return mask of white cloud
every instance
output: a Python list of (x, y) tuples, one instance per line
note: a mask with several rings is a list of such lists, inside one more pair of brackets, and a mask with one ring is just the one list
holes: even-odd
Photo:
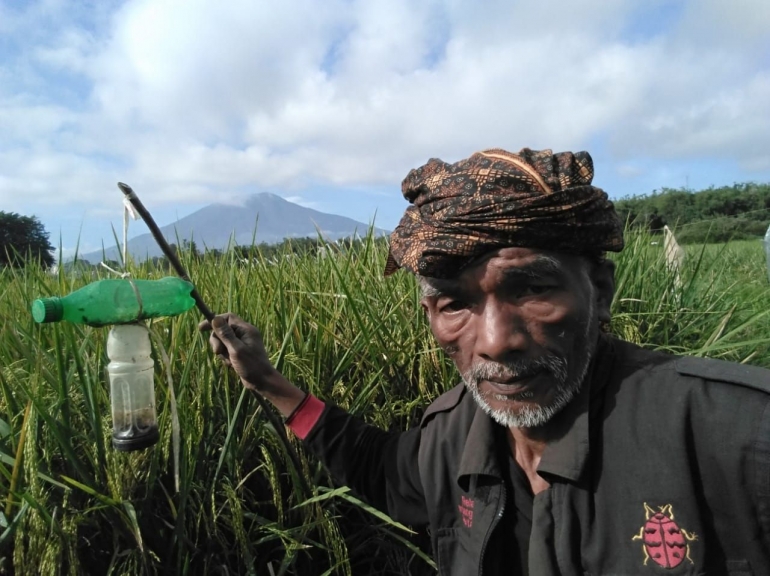
[(75, 127), (79, 120), (78, 114), (61, 105), (51, 104), (39, 104), (24, 97), (11, 97), (0, 100), (0, 123), (3, 139), (0, 143), (0, 150), (12, 146), (40, 144), (68, 126)]
[(98, 48), (92, 35), (81, 30), (69, 28), (62, 30), (58, 38), (53, 46), (40, 46), (33, 49), (32, 57), (41, 64), (53, 70), (63, 70), (76, 73), (88, 73), (87, 67), (89, 58)]
[[(599, 139), (608, 142), (619, 175), (640, 168), (636, 158), (685, 159), (712, 157), (738, 162), (744, 170), (770, 170), (770, 73), (768, 69), (770, 4), (765, 1), (651, 0), (643, 6), (630, 0), (544, 1), (397, 0), (261, 1), (137, 0), (74, 9), (63, 1), (46, 0), (18, 10), (0, 2), (0, 32), (13, 39), (15, 51), (0, 61), (0, 204), (20, 207), (26, 202), (62, 202), (60, 190), (67, 190), (67, 202), (106, 207), (115, 203), (115, 181), (124, 180), (159, 203), (199, 203), (232, 196), (236, 190), (271, 190), (296, 195), (312, 183), (356, 186), (397, 185), (408, 170), (435, 155), (451, 161), (485, 147), (552, 147), (558, 150), (584, 148)], [(643, 34), (629, 34), (641, 10), (676, 7), (672, 19)]]
[(310, 201), (301, 196), (288, 196), (283, 198), (288, 201), (299, 205), (307, 208), (316, 209), (320, 207), (318, 203), (314, 201)]
[(94, 96), (106, 114), (129, 123), (136, 122), (198, 139), (237, 138), (244, 114), (255, 108), (270, 112), (280, 108), (286, 94), (292, 93), (304, 73), (320, 64), (329, 30), (334, 24), (333, 12), (338, 3), (329, 1), (322, 5), (306, 0), (280, 3), (240, 1), (223, 3), (177, 0), (142, 0), (128, 3), (115, 15), (113, 33), (105, 50), (94, 63), (93, 71), (96, 82)]
[(764, 0), (732, 0), (728, 2), (721, 0), (699, 0), (695, 2), (687, 2), (680, 28), (683, 43), (699, 40), (713, 49), (714, 45), (728, 46), (738, 51), (744, 51), (757, 47), (768, 47), (768, 30), (770, 26), (770, 4)]
[(765, 140), (770, 132), (770, 74), (756, 76), (744, 86), (733, 89), (723, 89), (712, 94), (702, 101), (667, 112), (661, 112), (650, 118), (647, 131), (648, 138), (656, 141), (656, 145), (662, 153), (692, 155), (726, 153), (738, 159), (756, 162), (763, 157), (770, 158), (770, 151), (766, 148), (756, 149), (756, 143)]

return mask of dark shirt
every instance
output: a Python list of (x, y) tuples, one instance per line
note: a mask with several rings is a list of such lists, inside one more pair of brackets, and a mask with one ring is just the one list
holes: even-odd
[(333, 406), (326, 406), (304, 441), (325, 463), (335, 477), (372, 503), (406, 525), (428, 525), (440, 575), (517, 575), (526, 567), (533, 576), (581, 576), (649, 574), (750, 576), (770, 574), (770, 371), (737, 364), (651, 352), (621, 341), (609, 341), (599, 350), (582, 391), (550, 424), (556, 435), (548, 444), (537, 471), (551, 486), (534, 497), (516, 485), (527, 481), (500, 456), (499, 426), (483, 413), (461, 385), (442, 396), (429, 407), (419, 427), (403, 433), (389, 433), (368, 425)]
[(525, 472), (515, 460), (508, 445), (504, 431), (501, 426), (498, 438), (501, 469), (508, 472), (504, 479), (507, 498), (511, 505), (504, 510), (503, 516), (496, 530), (496, 543), (490, 546), (500, 547), (508, 552), (508, 564), (512, 567), (512, 574), (528, 575), (528, 559), (529, 545), (532, 529), (532, 521), (534, 497), (529, 480)]

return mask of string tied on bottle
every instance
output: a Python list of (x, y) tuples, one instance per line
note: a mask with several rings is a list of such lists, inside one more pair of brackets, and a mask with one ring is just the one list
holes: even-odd
[(143, 312), (143, 302), (141, 294), (132, 277), (130, 272), (126, 271), (122, 273), (112, 268), (103, 261), (99, 264), (109, 271), (117, 275), (122, 279), (126, 279), (132, 288), (136, 298), (138, 306), (136, 317), (137, 322), (140, 320)]

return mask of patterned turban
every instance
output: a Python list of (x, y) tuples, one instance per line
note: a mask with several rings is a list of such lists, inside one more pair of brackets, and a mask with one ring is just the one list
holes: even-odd
[(604, 191), (591, 185), (594, 172), (592, 159), (587, 152), (553, 154), (551, 150), (534, 151), (525, 147), (517, 154), (498, 149), (485, 150), (452, 165), (433, 158), (424, 166), (410, 171), (402, 184), (403, 195), (411, 203), (390, 238), (390, 251), (385, 270), (386, 277), (402, 267), (418, 275), (439, 278), (455, 277), (472, 261), (488, 251), (505, 247), (516, 246), (590, 255), (623, 250), (623, 225)]

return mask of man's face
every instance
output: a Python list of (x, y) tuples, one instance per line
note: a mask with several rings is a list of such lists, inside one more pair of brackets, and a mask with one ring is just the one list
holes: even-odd
[(606, 289), (597, 290), (592, 275), (592, 265), (584, 258), (539, 250), (512, 247), (494, 251), (452, 280), (426, 279), (422, 304), (427, 313), (432, 330), (439, 344), (451, 356), (478, 404), (500, 424), (509, 427), (531, 428), (543, 425), (572, 399), (580, 388), (596, 345), (600, 314), (609, 315)]

